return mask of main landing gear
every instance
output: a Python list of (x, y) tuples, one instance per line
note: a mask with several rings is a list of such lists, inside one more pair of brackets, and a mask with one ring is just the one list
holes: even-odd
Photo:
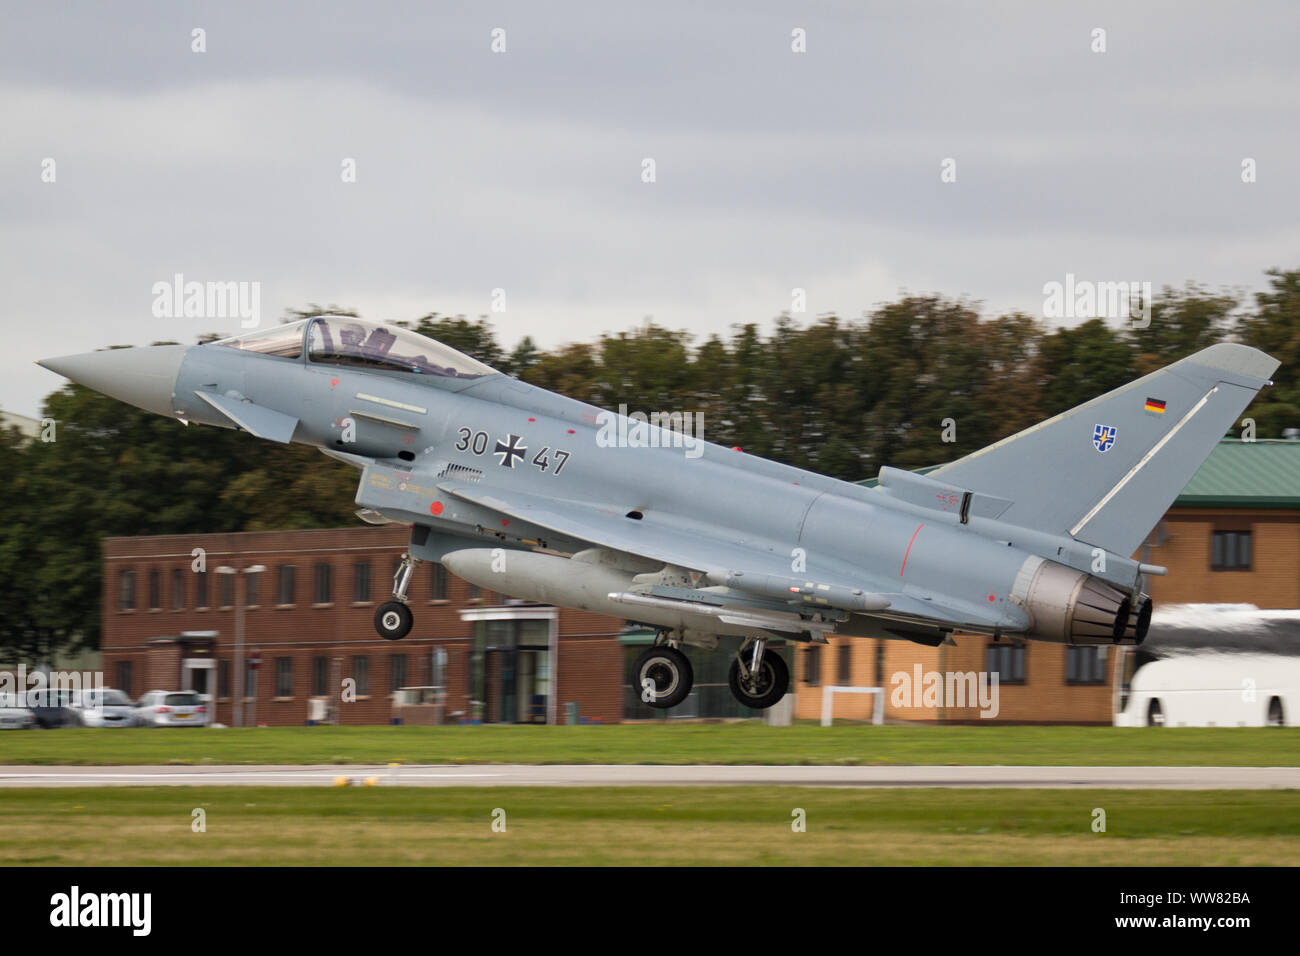
[(393, 600), (385, 602), (377, 609), (374, 619), (375, 628), (379, 635), (387, 640), (397, 640), (407, 635), (413, 626), (413, 615), (407, 604), (407, 591), (416, 566), (420, 561), (409, 554), (403, 555), (399, 566), (394, 575)]
[(774, 705), (783, 698), (788, 688), (790, 679), (788, 667), (779, 653), (765, 651), (765, 638), (752, 638), (744, 643), (730, 664), (728, 678), (732, 694), (742, 704), (753, 709), (765, 709)]
[[(681, 703), (691, 691), (694, 679), (692, 665), (675, 641), (661, 633), (656, 643), (637, 659), (633, 672), (633, 684), (642, 702), (653, 708), (666, 709)], [(729, 667), (729, 685), (733, 695), (742, 705), (757, 710), (766, 709), (782, 699), (789, 688), (789, 669), (780, 654), (766, 651), (764, 638), (751, 638), (744, 642)]]
[(693, 669), (685, 654), (661, 632), (656, 644), (637, 658), (633, 673), (633, 684), (642, 702), (656, 709), (666, 709), (681, 703), (690, 692), (693, 685)]

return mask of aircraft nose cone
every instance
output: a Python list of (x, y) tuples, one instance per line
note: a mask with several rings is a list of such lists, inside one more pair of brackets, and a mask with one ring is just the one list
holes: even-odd
[(189, 346), (179, 345), (166, 345), (100, 351), (41, 360), (38, 364), (77, 383), (109, 396), (149, 411), (168, 416), (174, 415), (172, 399), (175, 383)]

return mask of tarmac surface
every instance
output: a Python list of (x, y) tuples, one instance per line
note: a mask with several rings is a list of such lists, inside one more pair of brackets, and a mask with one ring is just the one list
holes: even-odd
[(0, 766), (0, 788), (31, 787), (202, 785), (223, 786), (323, 786), (357, 784), (437, 787), (460, 786), (622, 786), (751, 784), (768, 786), (1094, 788), (1121, 789), (1300, 789), (1300, 767), (1205, 767), (911, 766), (551, 765), (371, 765), (41, 766)]

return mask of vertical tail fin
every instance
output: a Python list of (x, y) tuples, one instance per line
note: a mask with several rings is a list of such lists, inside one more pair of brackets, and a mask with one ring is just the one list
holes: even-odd
[(1000, 519), (1023, 526), (1072, 537), (1115, 553), (1130, 555), (1139, 545), (1280, 363), (1264, 352), (1239, 344), (1221, 342), (932, 472), (930, 477), (1012, 501)]

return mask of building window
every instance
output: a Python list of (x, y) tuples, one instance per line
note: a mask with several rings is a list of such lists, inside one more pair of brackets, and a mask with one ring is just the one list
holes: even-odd
[(850, 640), (844, 640), (838, 645), (837, 658), (837, 684), (841, 686), (848, 686), (852, 685), (851, 662), (851, 654), (852, 646)]
[(174, 610), (182, 610), (185, 605), (185, 583), (184, 579), (185, 573), (183, 569), (173, 569), (171, 576), (171, 608)]
[(322, 563), (315, 565), (315, 604), (326, 604), (332, 602), (332, 569), (329, 564)]
[(246, 606), (253, 607), (260, 605), (260, 582), (261, 572), (245, 572), (245, 576), (247, 580), (246, 601)]
[(227, 608), (233, 606), (234, 602), (234, 578), (236, 576), (232, 573), (218, 573), (218, 579), (219, 583), (218, 588), (219, 593), (218, 602), (219, 607)]
[(883, 688), (885, 679), (884, 675), (885, 669), (885, 641), (880, 639), (875, 640), (874, 661), (874, 686)]
[(161, 571), (154, 569), (149, 570), (148, 586), (149, 608), (155, 610), (161, 608)]
[(276, 662), (275, 696), (281, 698), (293, 697), (292, 664), (292, 657), (277, 657)]
[(257, 695), (257, 678), (258, 670), (253, 667), (252, 661), (245, 659), (245, 682), (243, 690), (245, 699), (256, 699)]
[(1212, 535), (1211, 562), (1211, 570), (1219, 571), (1234, 570), (1251, 570), (1252, 548), (1251, 532), (1247, 530), (1237, 530), (1235, 531), (1214, 531)]
[(218, 661), (218, 696), (221, 698), (228, 698), (231, 696), (230, 685), (230, 660), (223, 659)]
[(467, 602), (477, 602), (481, 600), (481, 590), (479, 586), (471, 583), (467, 585)]
[(204, 608), (208, 607), (208, 575), (206, 571), (201, 571), (196, 573), (195, 578), (196, 582), (195, 605), (196, 608)]
[(407, 685), (407, 655), (403, 654), (390, 655), (390, 691), (394, 692)]
[(1107, 648), (1098, 646), (1088, 647), (1075, 647), (1071, 646), (1066, 648), (1066, 681), (1070, 684), (1104, 684), (1106, 679)]
[(353, 675), (356, 686), (357, 697), (368, 696), (370, 692), (369, 677), (369, 656), (353, 656)]
[(1026, 679), (1026, 649), (1023, 645), (1017, 646), (1007, 643), (990, 643), (986, 651), (986, 670), (990, 676), (996, 673), (1000, 684), (1024, 684)]
[(810, 644), (804, 654), (805, 683), (812, 687), (820, 684), (820, 646)]
[(447, 601), (447, 576), (445, 567), (441, 564), (436, 562), (430, 562), (430, 574), (431, 600), (438, 601)]
[(363, 603), (371, 602), (371, 575), (372, 565), (367, 561), (355, 563), (354, 570), (354, 602)]
[(327, 696), (328, 660), (325, 656), (315, 656), (312, 662), (312, 695), (318, 697)]
[(295, 565), (281, 565), (279, 569), (278, 594), (277, 603), (281, 605), (291, 605), (295, 603)]
[(119, 610), (135, 610), (135, 570), (123, 570), (119, 577)]
[(130, 698), (133, 692), (133, 673), (132, 662), (127, 660), (117, 662), (117, 689), (121, 690)]

